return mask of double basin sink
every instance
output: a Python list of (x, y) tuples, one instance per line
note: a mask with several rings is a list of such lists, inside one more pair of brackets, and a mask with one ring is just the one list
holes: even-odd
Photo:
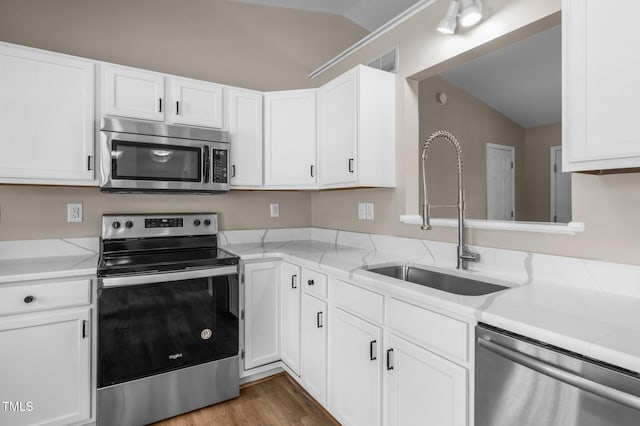
[(412, 266), (402, 265), (392, 266), (366, 268), (367, 271), (413, 283), (454, 294), (469, 296), (473, 296), (484, 295), (499, 291), (509, 289), (507, 287), (463, 277), (436, 272)]

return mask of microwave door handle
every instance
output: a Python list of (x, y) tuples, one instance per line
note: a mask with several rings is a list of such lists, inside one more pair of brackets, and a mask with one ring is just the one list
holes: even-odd
[(101, 278), (102, 288), (129, 286), (177, 281), (181, 280), (202, 278), (227, 275), (238, 274), (238, 269), (237, 265), (205, 269), (198, 269), (176, 272), (156, 273), (145, 275), (111, 277)]
[(211, 162), (210, 159), (210, 149), (208, 146), (204, 146), (206, 147), (203, 147), (203, 153), (204, 157), (203, 166), (204, 170), (203, 175), (204, 175), (203, 179), (204, 183), (209, 183), (210, 181)]

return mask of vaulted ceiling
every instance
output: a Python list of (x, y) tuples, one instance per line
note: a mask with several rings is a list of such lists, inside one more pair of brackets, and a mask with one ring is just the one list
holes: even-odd
[(389, 20), (419, 1), (420, 0), (230, 0), (246, 3), (268, 6), (280, 7), (312, 11), (330, 13), (341, 15), (353, 21), (362, 27), (370, 31), (373, 31)]

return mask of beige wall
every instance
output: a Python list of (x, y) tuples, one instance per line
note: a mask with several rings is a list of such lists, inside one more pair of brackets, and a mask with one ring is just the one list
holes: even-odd
[[(490, 143), (515, 147), (516, 213), (524, 209), (524, 152), (525, 132), (523, 128), (502, 114), (463, 90), (453, 85), (439, 75), (422, 80), (419, 84), (419, 108), (420, 126), (419, 147), (435, 130), (446, 130), (451, 132), (458, 140), (462, 148), (463, 156), (466, 217), (476, 219), (487, 219), (486, 143)], [(444, 141), (439, 141), (431, 147), (428, 161), (427, 174), (430, 204), (436, 204), (455, 205), (457, 201), (457, 177), (455, 154), (451, 146)], [(433, 212), (433, 217), (456, 217), (457, 213), (455, 209), (440, 209)], [(447, 103), (440, 106), (435, 97), (438, 92), (446, 93)], [(420, 198), (422, 203), (422, 182), (419, 178)]]
[(0, 5), (0, 40), (115, 63), (259, 90), (273, 90), (308, 87), (313, 84), (306, 76), (316, 66), (352, 44), (369, 32), (343, 17), (336, 15), (260, 6), (220, 0), (53, 0), (1, 0)]
[[(306, 76), (313, 68), (364, 36), (367, 31), (341, 16), (251, 5), (219, 0), (54, 0), (1, 0), (0, 5), (0, 40), (75, 55), (184, 76), (260, 90), (302, 88), (314, 85)], [(307, 226), (311, 223), (310, 194), (301, 192), (236, 192), (212, 196), (120, 195), (101, 194), (97, 188), (0, 185), (0, 240), (98, 236), (100, 216), (104, 213), (219, 211), (221, 229), (240, 229)], [(66, 223), (66, 202), (82, 202), (84, 209), (84, 223)], [(280, 219), (269, 218), (269, 203), (280, 203)]]
[(551, 197), (550, 180), (550, 148), (554, 146), (560, 146), (562, 141), (562, 128), (560, 123), (530, 128), (525, 129), (525, 163), (524, 196), (524, 207), (521, 220), (530, 221), (550, 221), (550, 201)]
[[(419, 128), (417, 82), (451, 66), (558, 24), (559, 20), (560, 0), (485, 0), (484, 5), (488, 15), (478, 26), (452, 37), (436, 33), (437, 22), (445, 14), (448, 2), (437, 2), (344, 60), (317, 78), (317, 85), (327, 81), (348, 69), (396, 46), (400, 49), (400, 67), (397, 80), (397, 169), (398, 185), (396, 189), (333, 191), (312, 194), (312, 222), (313, 226), (379, 233), (454, 242), (457, 238), (455, 228), (436, 228), (431, 231), (422, 231), (418, 226), (400, 224), (400, 214), (418, 214), (418, 152)], [(468, 230), (468, 243), (485, 246), (580, 257), (640, 265), (640, 257), (637, 253), (640, 230), (635, 224), (640, 206), (640, 173), (622, 175), (596, 176), (577, 174), (572, 175), (572, 207), (574, 221), (585, 222), (586, 230), (574, 236), (535, 233), (480, 230)], [(375, 203), (375, 221), (357, 221), (357, 203), (365, 201)]]

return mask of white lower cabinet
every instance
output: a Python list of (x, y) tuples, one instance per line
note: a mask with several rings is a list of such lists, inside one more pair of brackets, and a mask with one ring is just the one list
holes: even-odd
[(331, 313), (330, 347), (331, 351), (330, 363), (331, 387), (329, 395), (329, 408), (332, 414), (342, 423), (348, 425), (374, 426), (381, 424), (381, 413), (382, 393), (381, 382), (382, 366), (380, 352), (382, 345), (382, 329), (339, 309), (334, 309)]
[(321, 404), (326, 406), (327, 398), (327, 346), (328, 332), (327, 303), (312, 296), (305, 293), (302, 297), (301, 328), (301, 370), (302, 384), (307, 392)]
[(414, 425), (461, 426), (467, 425), (467, 373), (466, 369), (392, 334), (389, 340), (388, 356), (390, 365), (386, 366), (387, 380), (385, 389), (386, 409), (386, 424), (407, 426)]
[(0, 403), (0, 423), (8, 425), (60, 425), (81, 424), (91, 419), (91, 377), (90, 373), (91, 341), (89, 334), (91, 311), (91, 307), (84, 307), (5, 316), (0, 319)]
[(280, 281), (281, 299), (281, 359), (295, 374), (300, 375), (300, 341), (301, 337), (300, 306), (301, 301), (300, 298), (301, 290), (300, 285), (301, 269), (299, 266), (286, 262), (281, 262), (281, 277)]
[(279, 309), (280, 303), (279, 262), (259, 262), (244, 265), (245, 295), (245, 350), (244, 369), (246, 370), (280, 360), (280, 320)]

